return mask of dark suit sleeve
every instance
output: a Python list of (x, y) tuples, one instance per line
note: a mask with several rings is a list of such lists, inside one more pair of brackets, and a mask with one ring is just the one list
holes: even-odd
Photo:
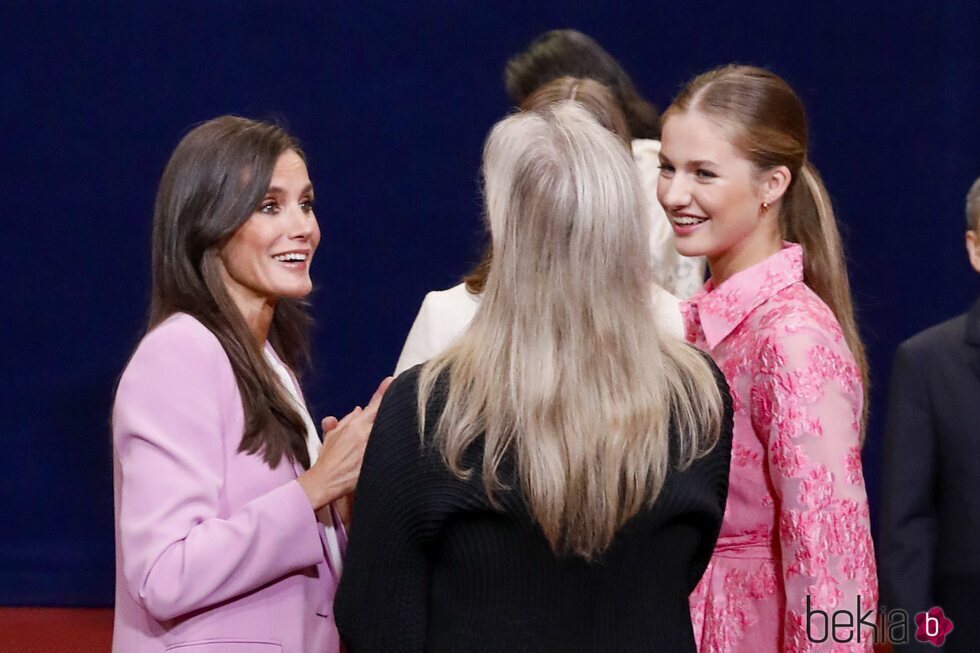
[(343, 573), (334, 606), (338, 629), (349, 651), (407, 652), (424, 650), (427, 623), (427, 605), (431, 567), (425, 547), (426, 538), (418, 489), (423, 458), (415, 408), (417, 368), (401, 375), (392, 384), (383, 400), (369, 440), (357, 487)]
[(938, 518), (936, 506), (937, 471), (937, 440), (933, 425), (925, 371), (917, 359), (920, 353), (908, 342), (899, 348), (894, 362), (885, 438), (882, 492), (883, 502), (880, 536), (879, 559), (882, 601), (888, 608), (903, 608), (913, 613), (934, 606), (933, 580)]

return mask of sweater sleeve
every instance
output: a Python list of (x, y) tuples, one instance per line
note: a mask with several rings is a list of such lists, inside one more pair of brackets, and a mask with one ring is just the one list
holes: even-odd
[(124, 372), (115, 399), (113, 418), (113, 442), (117, 461), (119, 554), (128, 591), (156, 620), (170, 619), (232, 599), (286, 574), (321, 562), (323, 554), (314, 513), (300, 485), (294, 480), (266, 492), (228, 514), (222, 514), (221, 492), (226, 481), (222, 434), (223, 404), (230, 399), (222, 393), (230, 367), (217, 340), (201, 326), (180, 322), (163, 325), (144, 339)]
[(335, 614), (340, 634), (350, 651), (408, 652), (424, 650), (428, 616), (427, 607), (431, 568), (425, 545), (427, 527), (422, 515), (420, 489), (424, 455), (419, 434), (415, 404), (418, 369), (398, 377), (386, 393), (372, 431), (358, 482), (344, 572), (335, 601)]

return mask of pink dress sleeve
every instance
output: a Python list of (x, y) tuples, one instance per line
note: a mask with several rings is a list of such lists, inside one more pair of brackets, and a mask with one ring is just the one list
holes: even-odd
[(874, 634), (869, 625), (874, 623), (877, 606), (877, 584), (867, 496), (862, 473), (860, 451), (860, 424), (863, 392), (859, 372), (840, 332), (808, 324), (764, 338), (759, 357), (760, 368), (752, 382), (752, 417), (760, 434), (767, 437), (767, 469), (777, 503), (777, 526), (783, 583), (786, 597), (781, 651), (872, 651)]

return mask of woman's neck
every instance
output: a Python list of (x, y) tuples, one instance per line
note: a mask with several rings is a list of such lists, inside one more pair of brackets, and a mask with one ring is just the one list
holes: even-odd
[(255, 338), (259, 346), (264, 346), (268, 336), (275, 310), (275, 304), (264, 299), (252, 297), (248, 298), (235, 296), (236, 293), (232, 292), (232, 299), (242, 316), (249, 330)]

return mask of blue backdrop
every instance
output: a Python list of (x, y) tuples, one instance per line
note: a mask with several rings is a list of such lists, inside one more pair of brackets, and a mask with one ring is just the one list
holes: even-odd
[(367, 398), (380, 378), (390, 372), (424, 292), (453, 285), (478, 255), (480, 224), (478, 165), (484, 135), (509, 108), (501, 83), (504, 61), (537, 34), (553, 27), (574, 27), (592, 35), (619, 59), (649, 97), (662, 108), (686, 78), (709, 67), (733, 61), (769, 66), (796, 87), (809, 109), (813, 159), (824, 176), (846, 228), (851, 274), (874, 370), (873, 417), (864, 461), (874, 508), (877, 504), (879, 444), (891, 355), (902, 338), (966, 309), (979, 292), (963, 251), (963, 198), (980, 168), (980, 4), (974, 2), (884, 3), (775, 3), (770, 0), (708, 3), (478, 3), (444, 1), (403, 3), (148, 2), (120, 3), (4, 2), (0, 19), (0, 178), (6, 185), (1, 221), (3, 302), (0, 504), (0, 604), (111, 604), (113, 571), (111, 457), (108, 421), (113, 385), (141, 332), (148, 304), (150, 223), (155, 186), (169, 154), (190, 125), (226, 112), (281, 119), (301, 138), (309, 158), (323, 238), (315, 269), (315, 368), (304, 384), (316, 414), (342, 414)]

